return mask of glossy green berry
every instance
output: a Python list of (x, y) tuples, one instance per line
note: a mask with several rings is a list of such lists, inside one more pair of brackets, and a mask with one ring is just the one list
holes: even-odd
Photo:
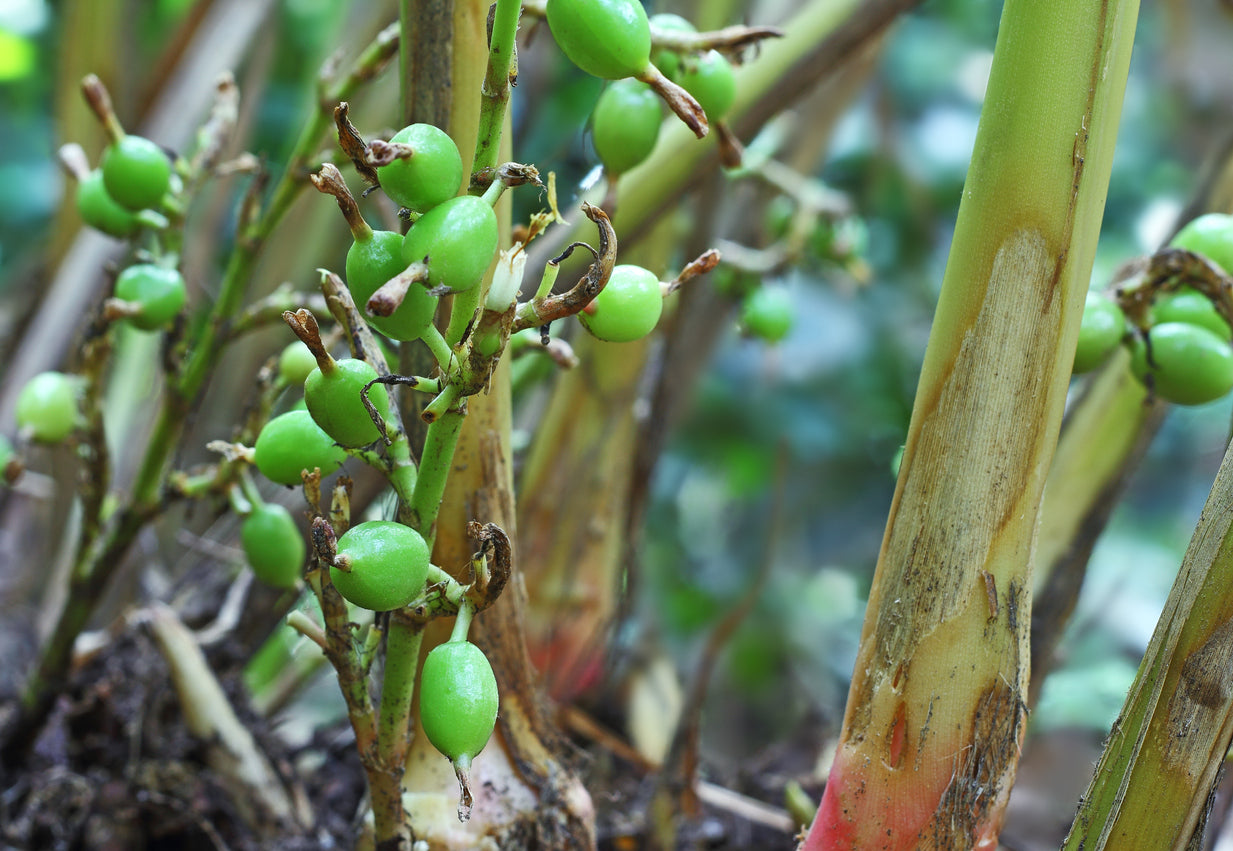
[(472, 643), (464, 641), (449, 641), (434, 648), (424, 660), (420, 682), (420, 719), (429, 741), (452, 762), (465, 768), (487, 743), (494, 729), (499, 705), (498, 687), (491, 665), (481, 650)]
[[(338, 539), (335, 565), (330, 568), (331, 580), (343, 597), (357, 606), (375, 611), (385, 611), (403, 607), (416, 598), (424, 589), (429, 567), (429, 551), (426, 542), (416, 531), (402, 524), (390, 521), (369, 521), (354, 526)], [(347, 566), (347, 570), (341, 569), (339, 564)]]
[(591, 334), (599, 339), (614, 342), (629, 342), (646, 336), (656, 325), (662, 312), (663, 297), (658, 276), (642, 267), (626, 264), (615, 267), (607, 284), (584, 311), (578, 314), (580, 321)]
[(785, 287), (764, 285), (752, 291), (744, 300), (741, 311), (741, 323), (747, 333), (770, 342), (779, 342), (787, 336), (794, 323), (795, 308), (791, 297)]
[(107, 148), (104, 154), (101, 167), (104, 183), (108, 193), (119, 205), (134, 211), (156, 207), (170, 187), (171, 161), (158, 145), (140, 136), (127, 135)]
[[(678, 80), (682, 58), (680, 54), (670, 49), (653, 47), (651, 55), (651, 61), (665, 76), (674, 81)], [(663, 31), (692, 34), (698, 32), (693, 24), (682, 16), (670, 13), (660, 13), (649, 17), (649, 23), (652, 28)]]
[(569, 59), (582, 70), (591, 75), (607, 79), (617, 79), (640, 75), (650, 63), (651, 40), (648, 19), (643, 6), (636, 0), (547, 0), (546, 15), (554, 40)]
[(1221, 268), (1227, 274), (1233, 275), (1233, 215), (1221, 213), (1210, 213), (1195, 218), (1182, 228), (1169, 244), (1173, 247), (1182, 248), (1204, 256)]
[(1087, 372), (1099, 366), (1120, 343), (1126, 332), (1126, 324), (1123, 312), (1113, 299), (1102, 293), (1089, 291), (1086, 297), (1072, 371), (1077, 374)]
[(125, 269), (117, 279), (115, 287), (115, 298), (139, 305), (141, 311), (125, 318), (133, 325), (143, 330), (157, 330), (169, 324), (183, 308), (186, 301), (186, 286), (183, 278), (176, 269), (163, 267), (152, 264), (136, 264)]
[[(373, 231), (370, 238), (355, 240), (347, 253), (345, 267), (348, 286), (356, 303), (361, 309), (377, 289), (404, 270), (406, 264), (402, 258), (403, 234), (389, 231)], [(437, 304), (437, 297), (429, 295), (424, 285), (412, 284), (398, 308), (388, 317), (365, 315), (369, 323), (383, 334), (398, 341), (409, 341), (421, 338), (432, 321)]]
[(400, 205), (418, 213), (423, 213), (457, 195), (462, 184), (463, 168), (459, 150), (449, 135), (442, 130), (430, 124), (417, 123), (404, 128), (392, 137), (390, 142), (410, 145), (415, 151), (413, 157), (397, 160), (376, 170), (382, 188), (390, 198)]
[(106, 190), (101, 169), (94, 169), (78, 183), (76, 194), (76, 203), (78, 211), (84, 221), (93, 228), (114, 237), (125, 238), (131, 236), (137, 231), (139, 224), (134, 213), (117, 203)]
[(710, 50), (705, 53), (683, 60), (678, 83), (694, 97), (703, 108), (710, 122), (723, 120), (730, 111), (736, 96), (736, 79), (731, 63), (718, 51)]
[(293, 588), (297, 584), (307, 553), (306, 544), (290, 512), (283, 506), (276, 504), (262, 504), (257, 506), (245, 518), (241, 526), (241, 544), (247, 560), (258, 579), (271, 586), (282, 588)]
[[(324, 373), (320, 367), (313, 370), (305, 381), (304, 399), (309, 413), (322, 430), (335, 441), (345, 447), (365, 446), (379, 439), (380, 434), (362, 401), (361, 393), (366, 384), (378, 377), (375, 369), (364, 361), (348, 358), (336, 361)], [(368, 397), (382, 417), (388, 416), (389, 408), (388, 396), (384, 385), (372, 385)]]
[(402, 250), (404, 265), (427, 261), (430, 272), (428, 283), (430, 287), (446, 286), (456, 291), (466, 291), (480, 283), (496, 252), (499, 234), (496, 216), (491, 206), (480, 197), (465, 195), (454, 198), (435, 207), (419, 219), (406, 235)]
[(31, 378), (20, 392), (16, 402), (15, 416), (18, 428), (28, 430), (34, 440), (46, 443), (57, 443), (63, 441), (75, 428), (78, 420), (77, 383), (70, 375), (49, 370)]
[(1189, 287), (1183, 287), (1176, 292), (1164, 295), (1152, 307), (1152, 315), (1153, 325), (1168, 322), (1184, 322), (1204, 327), (1226, 340), (1233, 340), (1233, 331), (1211, 301), (1199, 291)]
[(280, 354), (278, 364), (278, 375), (281, 383), (290, 386), (299, 386), (303, 384), (307, 377), (317, 365), (315, 358), (309, 349), (302, 342), (296, 341), (286, 346)]
[(1169, 322), (1154, 326), (1149, 333), (1152, 361), (1149, 366), (1146, 345), (1139, 340), (1134, 348), (1131, 365), (1133, 373), (1146, 384), (1151, 375), (1151, 386), (1156, 394), (1167, 401), (1185, 405), (1196, 405), (1220, 399), (1233, 388), (1233, 350), (1228, 343), (1206, 328), (1185, 323)]
[(610, 176), (622, 174), (639, 164), (649, 156), (657, 141), (662, 119), (661, 99), (649, 85), (633, 79), (616, 80), (607, 87), (598, 100), (592, 115), (592, 138), (599, 159)]
[(283, 485), (299, 485), (302, 481), (302, 471), (320, 469), (322, 477), (338, 469), (347, 458), (346, 451), (321, 429), (306, 410), (293, 410), (271, 419), (259, 433), (254, 449), (254, 463), (267, 479)]

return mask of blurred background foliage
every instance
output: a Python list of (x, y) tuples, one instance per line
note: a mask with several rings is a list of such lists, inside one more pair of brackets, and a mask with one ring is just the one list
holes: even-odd
[[(866, 81), (838, 125), (815, 177), (849, 197), (867, 230), (868, 281), (822, 256), (775, 277), (797, 300), (796, 324), (787, 339), (775, 347), (739, 335), (733, 301), (731, 327), (691, 397), (654, 478), (642, 545), (635, 555), (630, 615), (617, 635), (619, 645), (645, 660), (668, 652), (684, 679), (693, 668), (703, 637), (747, 591), (774, 528), (771, 578), (724, 656), (712, 688), (704, 734), (713, 757), (740, 762), (804, 725), (838, 727), (864, 604), (894, 486), (891, 461), (903, 439), (979, 113), (1001, 6), (982, 0), (929, 0), (894, 25)], [(1032, 720), (1035, 728), (1080, 727), (1102, 735), (1116, 711), (1150, 634), (1223, 451), (1231, 415), (1228, 401), (1172, 412), (1099, 547), (1061, 665)], [(1216, 0), (1168, 0), (1143, 7), (1093, 283), (1103, 288), (1118, 265), (1160, 245), (1202, 179), (1204, 165), (1233, 130), (1233, 14)], [(79, 141), (97, 158), (102, 137), (66, 138), (66, 127), (82, 127), (75, 79), (64, 79), (65, 56), (83, 36), (67, 22), (90, 3), (3, 0), (0, 4), (0, 329), (12, 345), (78, 223), (53, 152), (62, 142)], [(238, 69), (250, 149), (277, 170), (293, 141), (320, 63), (342, 37), (350, 46), (392, 16), (391, 4), (278, 0), (273, 20)], [(596, 162), (583, 126), (601, 84), (567, 67), (545, 38), (539, 38), (514, 95), (514, 158), (557, 172), (565, 205)], [(104, 46), (121, 117), (141, 116), (191, 20), (210, 4), (187, 0), (98, 3), (125, 17), (125, 43)], [(320, 250), (307, 264), (340, 266), (348, 232), (327, 206), (318, 200)], [(285, 278), (307, 286), (300, 240), (291, 240), (264, 264), (270, 286)], [(224, 254), (236, 188), (224, 182), (215, 204), (214, 262)], [(761, 202), (752, 204), (728, 238), (757, 248), (767, 239)], [(733, 19), (780, 20), (789, 3), (733, 9)], [(364, 101), (392, 104), (391, 82), (385, 79)], [(359, 123), (374, 135), (383, 128), (370, 108)], [(782, 491), (781, 516), (771, 517), (771, 492)], [(199, 282), (208, 280), (209, 256), (197, 258)], [(651, 11), (678, 10), (664, 1)]]

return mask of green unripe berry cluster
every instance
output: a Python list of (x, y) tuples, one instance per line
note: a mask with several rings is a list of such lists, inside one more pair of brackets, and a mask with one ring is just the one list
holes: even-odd
[(487, 743), (494, 729), (499, 705), (498, 687), (491, 665), (481, 650), (469, 641), (452, 641), (436, 646), (424, 660), (420, 681), (420, 719), (429, 740), (439, 751), (457, 765), (466, 768)]
[(416, 531), (402, 524), (390, 521), (369, 521), (354, 526), (338, 539), (335, 563), (330, 570), (331, 581), (344, 598), (357, 606), (376, 611), (384, 611), (401, 608), (416, 598), (424, 589), (429, 567), (429, 553), (427, 543)]
[(498, 245), (499, 229), (495, 213), (490, 205), (480, 197), (463, 195), (439, 204), (417, 220), (408, 232), (402, 246), (403, 264), (427, 263), (429, 270), (428, 286), (433, 287), (445, 286), (455, 291), (469, 290), (479, 284), (492, 261)]
[(118, 276), (115, 287), (115, 298), (137, 305), (138, 312), (126, 318), (132, 325), (143, 330), (157, 330), (169, 324), (183, 308), (187, 299), (185, 282), (178, 270), (153, 264), (142, 263), (129, 266)]
[[(1138, 334), (1126, 335), (1126, 321), (1119, 306), (1109, 297), (1093, 293), (1087, 296), (1075, 358), (1075, 373), (1097, 367), (1121, 341), (1131, 345), (1131, 371), (1160, 398), (1177, 404), (1196, 405), (1218, 400), (1233, 390), (1233, 330), (1207, 294), (1184, 284), (1157, 297), (1146, 316), (1150, 325), (1144, 337)], [(1210, 214), (1194, 219), (1179, 232), (1170, 246), (1199, 253), (1226, 272), (1233, 266), (1233, 216)]]
[(140, 136), (126, 135), (108, 147), (104, 153), (101, 169), (104, 184), (109, 195), (122, 207), (132, 211), (157, 207), (170, 187), (171, 173), (171, 161), (158, 145)]
[(611, 342), (630, 342), (644, 337), (654, 329), (662, 313), (663, 297), (659, 279), (654, 273), (636, 265), (624, 264), (615, 267), (608, 282), (587, 308), (578, 315), (584, 327), (598, 339)]
[(743, 301), (741, 311), (741, 323), (746, 333), (770, 342), (779, 342), (787, 336), (794, 323), (795, 310), (790, 294), (783, 286), (763, 285), (749, 293)]
[(272, 419), (261, 429), (254, 448), (254, 463), (266, 478), (283, 485), (299, 485), (302, 481), (302, 471), (319, 468), (323, 477), (337, 470), (347, 458), (346, 452), (316, 423), (310, 413), (304, 410), (293, 410)]
[(613, 81), (604, 91), (597, 102), (591, 117), (592, 139), (598, 156), (609, 176), (620, 175), (642, 162), (653, 150), (658, 137), (662, 119), (662, 109), (659, 96), (646, 84), (634, 79)]
[[(310, 373), (304, 384), (304, 400), (309, 413), (318, 426), (337, 443), (345, 447), (363, 447), (379, 439), (380, 433), (363, 403), (361, 394), (365, 386), (378, 377), (375, 369), (365, 361), (351, 358), (333, 361), (324, 372), (320, 365)], [(389, 414), (389, 399), (384, 385), (374, 384), (368, 392), (368, 397), (382, 418)]]
[(273, 587), (292, 588), (296, 585), (307, 554), (307, 547), (290, 512), (281, 505), (263, 503), (253, 508), (241, 524), (241, 544), (247, 560), (258, 579)]
[(433, 125), (418, 123), (404, 128), (391, 138), (389, 142), (409, 145), (415, 151), (411, 157), (398, 159), (377, 169), (378, 178), (386, 194), (398, 204), (416, 213), (423, 213), (457, 195), (462, 183), (463, 167), (459, 150), (448, 134)]
[(78, 424), (78, 391), (76, 379), (61, 372), (49, 371), (38, 374), (28, 381), (17, 397), (15, 415), (18, 428), (27, 431), (33, 440), (45, 443), (59, 443), (69, 436)]
[(547, 20), (554, 39), (565, 55), (584, 72), (605, 79), (618, 79), (637, 76), (645, 71), (650, 63), (651, 39), (649, 22), (642, 4), (634, 0), (548, 0), (546, 7)]

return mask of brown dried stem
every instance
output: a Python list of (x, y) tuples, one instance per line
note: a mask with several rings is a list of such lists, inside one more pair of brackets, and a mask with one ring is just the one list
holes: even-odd
[(410, 287), (417, 284), (425, 284), (429, 277), (429, 267), (422, 263), (415, 263), (378, 288), (366, 302), (365, 309), (370, 315), (385, 317), (392, 315), (402, 303)]
[(698, 139), (704, 138), (708, 132), (708, 122), (704, 111), (695, 98), (684, 89), (670, 80), (651, 63), (637, 78), (651, 86), (660, 96), (674, 113), (687, 125)]
[(344, 154), (352, 161), (353, 165), (364, 181), (373, 186), (379, 185), (379, 179), (375, 170), (367, 159), (367, 145), (356, 127), (349, 120), (349, 105), (346, 101), (338, 103), (333, 112), (339, 142)]
[(339, 169), (333, 163), (323, 163), (317, 173), (311, 174), (309, 178), (312, 184), (319, 192), (333, 196), (347, 221), (354, 238), (358, 243), (372, 238), (373, 231), (360, 213), (357, 202), (351, 193)]
[[(617, 246), (617, 238), (608, 216), (603, 210), (585, 202), (582, 208), (585, 215), (596, 224), (599, 231), (599, 248), (596, 252), (596, 259), (572, 289), (564, 293), (548, 297), (538, 302), (534, 300), (519, 306), (512, 328), (513, 333), (532, 327), (540, 327), (558, 319), (578, 313), (597, 296), (606, 284), (615, 265)], [(572, 244), (563, 254), (549, 262), (556, 265), (573, 250)]]

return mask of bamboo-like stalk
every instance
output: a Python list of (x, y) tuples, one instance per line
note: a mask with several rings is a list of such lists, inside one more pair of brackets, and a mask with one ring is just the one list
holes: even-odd
[(1063, 848), (1067, 850), (1157, 851), (1190, 848), (1233, 737), (1233, 669), (1228, 662), (1233, 653), (1233, 452), (1229, 452), (1224, 459), (1163, 612), (1122, 711), (1113, 728)]
[(1004, 10), (982, 117), (869, 604), (838, 751), (818, 814), (804, 849), (994, 849), (1017, 763), (1024, 725), (1034, 535), (1045, 473), (1053, 454), (1106, 192), (1138, 8), (1136, 1), (1084, 0), (1060, 5), (1008, 0)]
[(1105, 366), (1093, 376), (1065, 420), (1051, 467), (1041, 507), (1035, 565), (1031, 636), (1032, 676), (1027, 704), (1033, 708), (1052, 663), (1054, 651), (1074, 610), (1093, 548), (1129, 478), (1153, 438), (1168, 408), (1161, 400), (1149, 400), (1144, 386), (1130, 373), (1128, 352), (1120, 348)]

